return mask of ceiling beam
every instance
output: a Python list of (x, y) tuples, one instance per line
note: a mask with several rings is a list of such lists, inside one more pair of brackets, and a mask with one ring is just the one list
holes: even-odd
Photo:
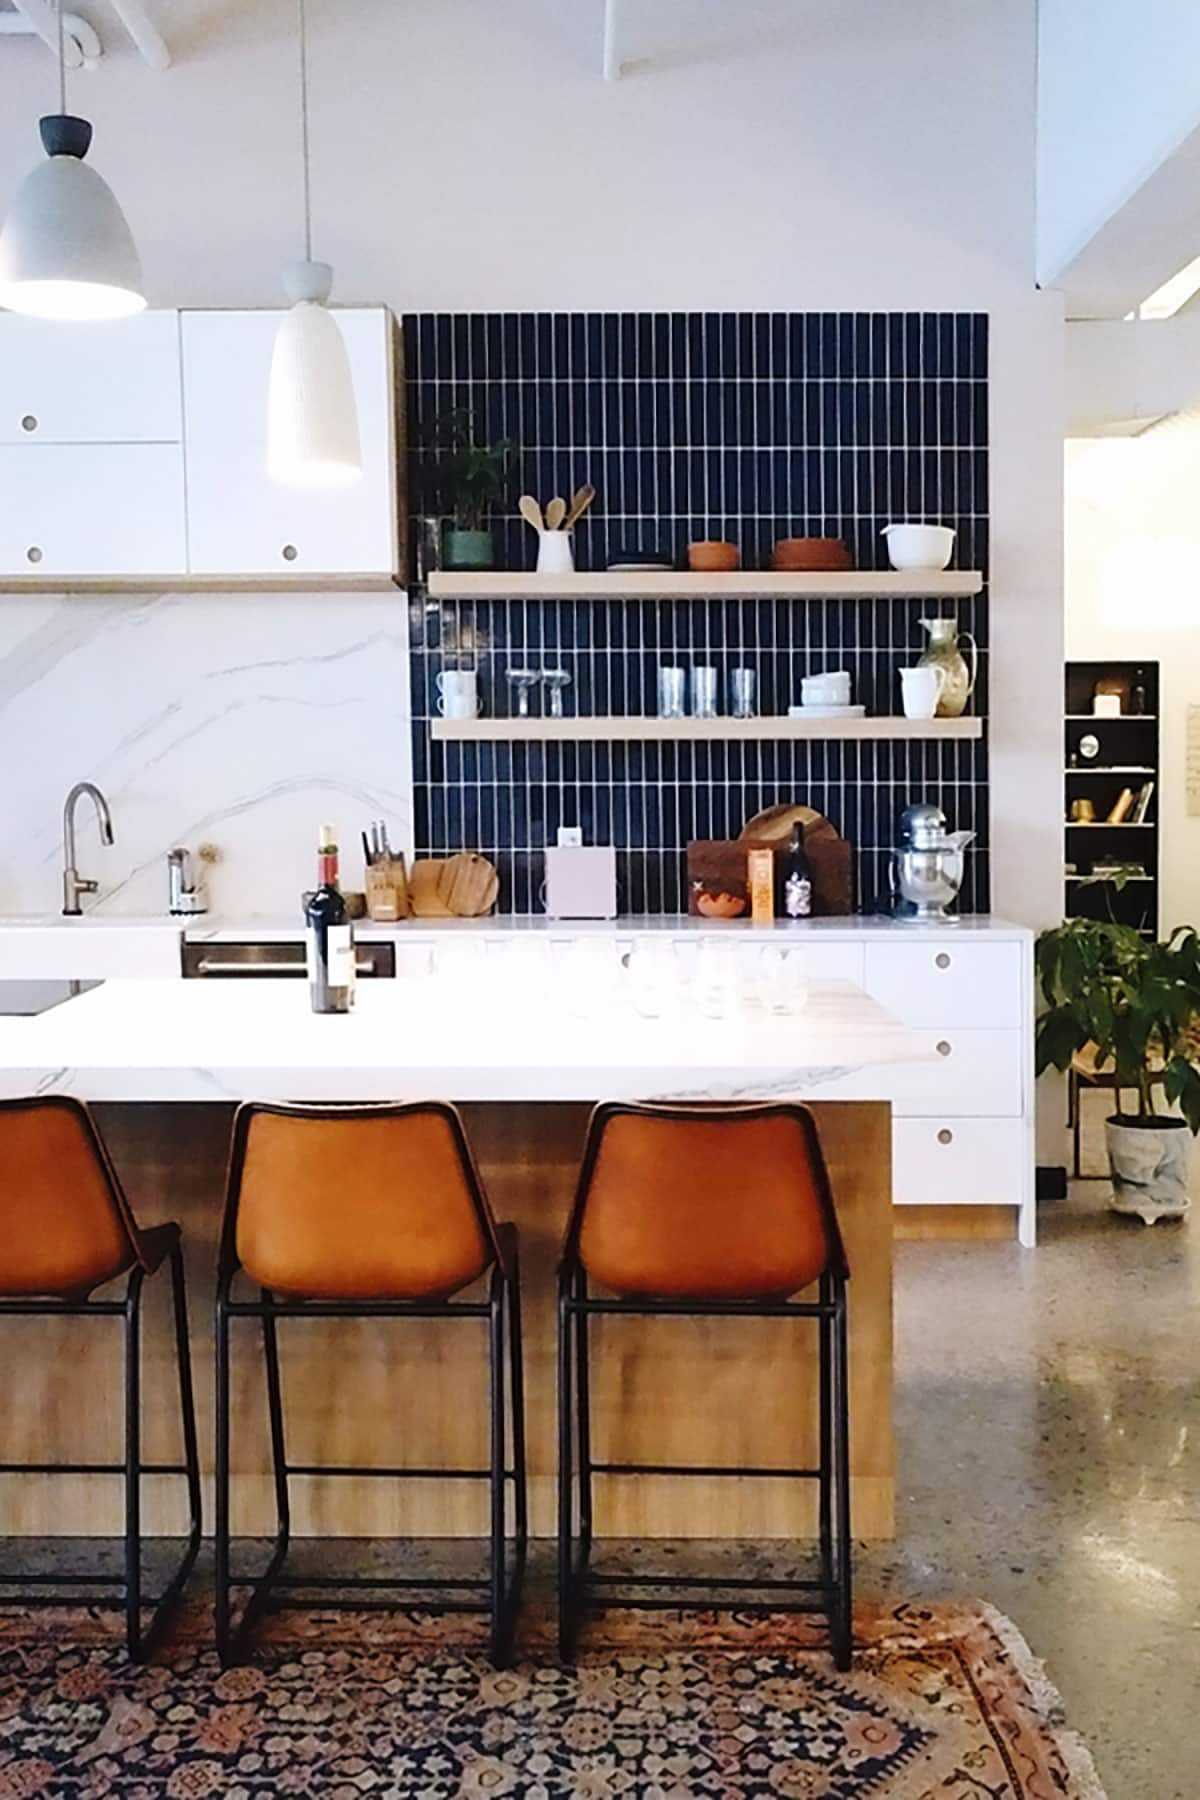
[[(25, 20), (30, 30), (43, 40), (57, 57), (59, 39), (57, 12), (49, 0), (13, 0), (17, 10)], [(78, 41), (64, 29), (64, 62), (68, 68), (76, 69), (82, 66), (84, 57)]]
[(171, 56), (167, 44), (150, 17), (143, 0), (110, 0), (111, 5), (148, 66), (161, 72), (171, 66)]

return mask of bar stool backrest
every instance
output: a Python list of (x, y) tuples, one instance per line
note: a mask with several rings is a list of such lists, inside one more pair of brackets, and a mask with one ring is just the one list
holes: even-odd
[(599, 1283), (618, 1294), (678, 1298), (739, 1299), (781, 1298), (801, 1291), (828, 1271), (845, 1275), (848, 1270), (815, 1121), (807, 1108), (793, 1104), (698, 1107), (613, 1104), (599, 1106), (592, 1117), (567, 1248)]
[(222, 1263), (226, 1272), (240, 1265), (257, 1284), (282, 1294), (337, 1300), (444, 1298), (475, 1281), (498, 1258), (495, 1224), (456, 1109), (443, 1103), (425, 1102), (408, 1105), (321, 1107), (247, 1104), (238, 1109), (232, 1146)]
[(67, 1096), (40, 1096), (0, 1101), (0, 1295), (11, 1297), (36, 1295), (70, 1297), (82, 1296), (140, 1261), (140, 1236), (89, 1112), (83, 1104)]

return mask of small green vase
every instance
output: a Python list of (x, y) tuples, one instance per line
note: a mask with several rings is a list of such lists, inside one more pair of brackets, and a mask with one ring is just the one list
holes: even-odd
[(446, 569), (475, 570), (490, 570), (494, 565), (494, 548), (492, 532), (484, 529), (466, 529), (451, 525), (445, 531), (443, 552)]

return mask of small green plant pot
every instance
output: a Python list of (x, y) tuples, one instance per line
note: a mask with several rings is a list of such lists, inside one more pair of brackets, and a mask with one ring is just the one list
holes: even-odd
[(494, 565), (494, 546), (492, 533), (488, 530), (466, 529), (448, 525), (445, 531), (443, 551), (445, 567), (449, 569), (470, 570), (491, 570)]

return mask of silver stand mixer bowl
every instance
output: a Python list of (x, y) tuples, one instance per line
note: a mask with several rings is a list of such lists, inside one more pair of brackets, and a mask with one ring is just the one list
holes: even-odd
[(902, 921), (952, 923), (957, 922), (956, 916), (945, 910), (958, 896), (964, 878), (964, 850), (959, 846), (942, 845), (935, 848), (904, 847), (895, 852), (894, 883), (900, 902), (895, 916)]

